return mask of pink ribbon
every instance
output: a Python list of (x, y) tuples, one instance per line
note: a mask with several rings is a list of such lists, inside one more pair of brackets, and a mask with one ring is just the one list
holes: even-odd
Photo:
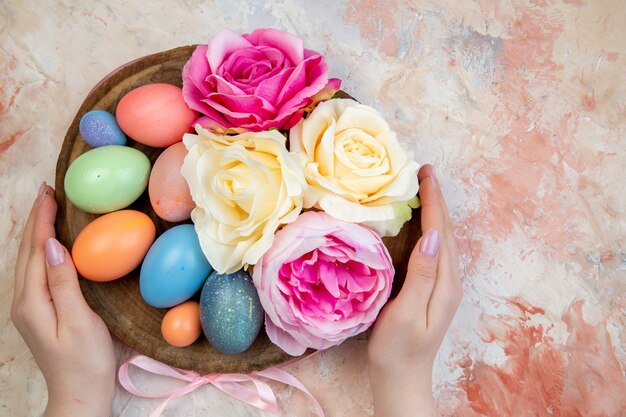
[[(150, 417), (157, 417), (163, 412), (169, 401), (185, 395), (204, 385), (209, 384), (232, 397), (257, 408), (271, 412), (278, 412), (279, 408), (275, 395), (271, 388), (262, 378), (283, 383), (302, 392), (311, 399), (319, 416), (324, 417), (323, 409), (314, 397), (299, 380), (279, 367), (274, 367), (248, 374), (214, 374), (202, 375), (196, 372), (175, 368), (142, 355), (135, 355), (121, 365), (118, 374), (120, 383), (127, 391), (136, 396), (147, 398), (166, 398), (151, 414)], [(129, 375), (129, 365), (133, 365), (152, 374), (169, 377), (188, 382), (185, 386), (157, 394), (152, 394), (141, 391), (132, 382)], [(252, 383), (253, 387), (245, 384)]]

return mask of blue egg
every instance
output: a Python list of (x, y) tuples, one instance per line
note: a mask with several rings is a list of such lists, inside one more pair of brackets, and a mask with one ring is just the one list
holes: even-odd
[(241, 270), (232, 274), (220, 274), (213, 272), (206, 281), (202, 290), (200, 301), (200, 312), (202, 329), (209, 342), (219, 351), (226, 354), (237, 354), (243, 352), (250, 347), (256, 338), (263, 322), (264, 313), (255, 287), (250, 276), (247, 272)]
[(164, 308), (175, 306), (185, 301), (194, 295), (201, 287), (213, 269), (202, 251), (193, 225), (183, 224), (169, 229), (156, 240), (149, 250), (143, 262), (140, 272), (140, 288), (141, 294), (145, 301), (153, 307)]
[(95, 148), (96, 147), (112, 145), (126, 145), (127, 139), (125, 135), (118, 125), (115, 117), (111, 114), (103, 110), (92, 110), (84, 115), (81, 119), (79, 125), (80, 134), (89, 145)]

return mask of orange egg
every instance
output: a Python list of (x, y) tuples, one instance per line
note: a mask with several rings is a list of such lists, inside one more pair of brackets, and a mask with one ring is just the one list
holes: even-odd
[(189, 108), (184, 101), (181, 88), (168, 84), (157, 83), (144, 85), (133, 90), (126, 94), (119, 102), (116, 109), (116, 119), (121, 129), (129, 136), (139, 142), (152, 147), (166, 147), (181, 141), (184, 134), (190, 131), (191, 126), (198, 114)]
[(202, 331), (200, 317), (200, 309), (199, 304), (195, 301), (187, 301), (169, 310), (163, 318), (161, 329), (164, 339), (170, 344), (176, 347), (182, 347), (189, 346), (197, 340)]
[(151, 219), (145, 214), (134, 210), (123, 210), (105, 214), (91, 222), (80, 232), (75, 241), (72, 250), (72, 257), (77, 270), (84, 278), (94, 281), (110, 281), (123, 277), (139, 266), (154, 241), (156, 232), (155, 226)]

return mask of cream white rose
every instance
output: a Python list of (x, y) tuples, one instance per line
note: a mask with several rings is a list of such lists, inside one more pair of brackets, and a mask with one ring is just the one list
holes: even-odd
[(397, 234), (405, 221), (411, 218), (411, 209), (418, 206), (416, 195), (418, 190), (417, 171), (419, 167), (399, 144), (395, 134), (380, 114), (372, 108), (349, 99), (333, 99), (319, 104), (310, 115), (290, 130), (290, 149), (297, 157), (304, 170), (305, 177), (311, 187), (305, 196), (306, 204), (316, 206), (337, 219), (364, 224), (378, 232), (382, 236), (392, 236)]
[(286, 138), (277, 131), (251, 132), (233, 136), (216, 135), (196, 125), (197, 134), (185, 134), (183, 141), (188, 151), (181, 171), (188, 184), (196, 206), (191, 215), (203, 251), (213, 268), (220, 273), (232, 273), (248, 265), (255, 264), (272, 245), (275, 232), (280, 225), (294, 221), (302, 210), (304, 190), (307, 186), (301, 168), (286, 149)]

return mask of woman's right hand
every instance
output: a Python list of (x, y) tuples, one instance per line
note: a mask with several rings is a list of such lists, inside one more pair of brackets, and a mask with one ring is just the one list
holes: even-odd
[(421, 223), (424, 234), (417, 243), (409, 260), (406, 279), (397, 298), (390, 301), (380, 314), (370, 338), (368, 349), (370, 378), (374, 399), (375, 415), (384, 417), (433, 416), (437, 415), (432, 389), (432, 372), (433, 362), (462, 297), (462, 289), (458, 265), (458, 252), (447, 208), (432, 166), (424, 165), (419, 172), (421, 208)]

